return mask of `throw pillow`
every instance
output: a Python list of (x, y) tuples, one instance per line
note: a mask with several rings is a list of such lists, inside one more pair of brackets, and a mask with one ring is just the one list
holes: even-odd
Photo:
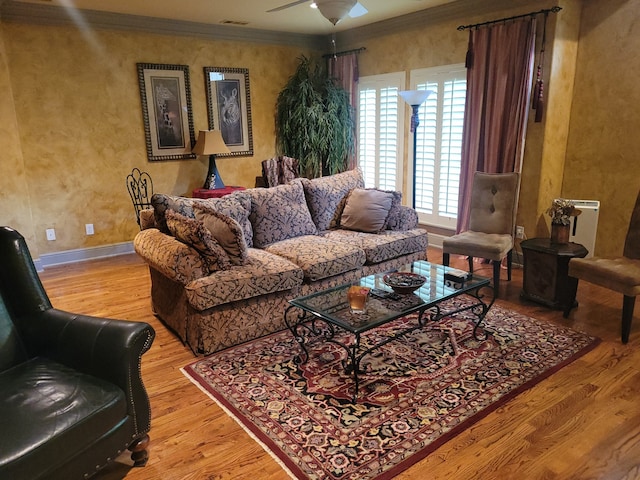
[(165, 233), (170, 233), (167, 227), (166, 216), (166, 212), (170, 210), (177, 212), (187, 217), (193, 218), (193, 210), (192, 212), (193, 199), (189, 198), (156, 193), (152, 196), (151, 201), (154, 211), (155, 222), (159, 230)]
[(201, 221), (210, 232), (213, 237), (224, 249), (227, 253), (233, 265), (243, 265), (247, 263), (248, 259), (248, 249), (245, 240), (242, 228), (237, 221), (230, 217), (219, 212), (211, 206), (198, 204), (194, 206), (194, 212), (196, 220)]
[(203, 259), (210, 273), (219, 270), (228, 270), (231, 266), (231, 261), (228, 255), (224, 249), (212, 236), (208, 229), (200, 222), (195, 219), (187, 217), (172, 210), (167, 210), (165, 213), (166, 224), (169, 231), (177, 240), (190, 246), (197, 250)]
[(392, 202), (383, 230), (400, 230), (403, 228), (402, 221), (402, 193), (397, 191), (389, 191), (393, 197)]
[(364, 232), (373, 233), (377, 233), (383, 230), (393, 201), (393, 193), (374, 189), (353, 189), (347, 198), (340, 222), (342, 228)]
[(205, 199), (193, 205), (205, 205), (210, 206), (219, 212), (230, 217), (238, 222), (242, 228), (247, 247), (253, 247), (253, 232), (251, 224), (249, 220), (249, 215), (251, 208), (251, 198), (245, 191), (238, 191), (220, 198)]
[(311, 216), (318, 230), (323, 231), (336, 227), (340, 218), (344, 204), (344, 200), (350, 191), (355, 188), (364, 188), (364, 180), (360, 169), (354, 169), (342, 173), (313, 179), (302, 179), (305, 194)]
[(253, 226), (254, 240), (254, 247), (261, 248), (275, 242), (304, 235), (312, 235), (317, 233), (316, 226), (313, 221), (306, 202), (303, 187), (300, 179), (296, 179), (287, 184), (269, 188), (259, 188), (247, 190), (252, 198), (250, 221)]

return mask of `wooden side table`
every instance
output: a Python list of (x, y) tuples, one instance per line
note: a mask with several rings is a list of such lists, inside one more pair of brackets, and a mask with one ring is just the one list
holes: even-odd
[(212, 189), (206, 189), (202, 188), (194, 189), (192, 193), (192, 197), (205, 199), (210, 198), (220, 198), (225, 196), (236, 191), (244, 190), (247, 188), (240, 186), (225, 186), (224, 188)]
[(524, 258), (523, 289), (520, 297), (538, 302), (552, 308), (566, 310), (577, 305), (575, 299), (578, 280), (568, 276), (568, 265), (571, 258), (581, 258), (586, 256), (588, 251), (583, 245), (571, 242), (564, 244), (552, 244), (549, 238), (535, 238), (526, 240), (521, 243)]

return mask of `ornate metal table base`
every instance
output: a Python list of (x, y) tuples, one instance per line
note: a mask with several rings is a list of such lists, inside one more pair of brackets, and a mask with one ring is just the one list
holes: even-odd
[[(428, 322), (436, 322), (447, 316), (453, 315), (465, 311), (469, 311), (475, 315), (477, 319), (474, 323), (473, 336), (478, 340), (486, 340), (486, 334), (483, 330), (483, 338), (478, 338), (478, 330), (488, 311), (495, 301), (495, 293), (492, 285), (482, 285), (477, 288), (463, 293), (476, 299), (475, 303), (450, 311), (442, 311), (439, 301), (434, 304), (424, 304), (424, 308), (417, 310), (418, 314), (417, 323), (408, 328), (401, 330), (379, 342), (372, 345), (361, 345), (362, 334), (369, 330), (390, 322), (409, 314), (403, 313), (389, 319), (384, 323), (363, 331), (352, 332), (319, 315), (295, 305), (289, 306), (285, 311), (284, 320), (302, 351), (295, 359), (296, 363), (300, 364), (308, 361), (307, 339), (311, 337), (320, 338), (342, 347), (346, 353), (346, 359), (342, 361), (346, 374), (353, 374), (354, 384), (354, 393), (351, 401), (356, 404), (359, 391), (359, 374), (365, 373), (360, 367), (362, 359), (367, 355), (383, 346), (425, 326)], [(336, 339), (336, 333), (340, 330), (348, 332), (354, 340), (350, 343), (344, 343)], [(484, 302), (485, 296), (480, 294), (481, 289), (491, 289), (491, 299), (489, 303)]]

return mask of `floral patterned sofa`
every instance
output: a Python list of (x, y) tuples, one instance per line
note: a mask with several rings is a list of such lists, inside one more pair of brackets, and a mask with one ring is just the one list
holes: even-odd
[(358, 169), (312, 180), (300, 178), (278, 187), (249, 189), (216, 199), (198, 199), (155, 194), (152, 200), (153, 210), (146, 210), (141, 217), (142, 230), (134, 240), (135, 251), (149, 264), (151, 279), (151, 296), (154, 313), (198, 354), (208, 354), (285, 328), (283, 315), (290, 299), (341, 284), (348, 283), (375, 272), (388, 271), (415, 260), (426, 259), (427, 232), (417, 226), (417, 214), (413, 209), (402, 205), (400, 193), (364, 188), (362, 173)]

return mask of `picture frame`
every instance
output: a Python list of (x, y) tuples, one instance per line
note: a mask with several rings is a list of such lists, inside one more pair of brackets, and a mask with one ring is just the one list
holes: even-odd
[(219, 129), (225, 142), (231, 153), (217, 155), (218, 157), (233, 156), (248, 156), (253, 155), (252, 123), (251, 114), (249, 74), (248, 68), (204, 67), (205, 88), (207, 100), (209, 129)]
[(189, 67), (185, 65), (157, 64), (149, 63), (137, 63), (137, 67), (148, 160), (155, 161), (189, 159), (193, 159), (197, 156), (191, 152), (195, 139), (190, 86)]

